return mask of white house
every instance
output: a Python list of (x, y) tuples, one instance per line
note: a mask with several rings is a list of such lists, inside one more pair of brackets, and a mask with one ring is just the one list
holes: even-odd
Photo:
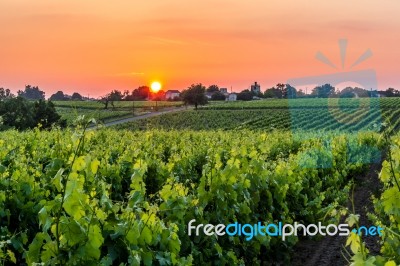
[(177, 90), (168, 90), (165, 94), (165, 98), (168, 99), (173, 99), (180, 96), (180, 92)]
[(226, 99), (226, 101), (236, 101), (237, 99), (237, 94), (233, 93), (230, 93)]

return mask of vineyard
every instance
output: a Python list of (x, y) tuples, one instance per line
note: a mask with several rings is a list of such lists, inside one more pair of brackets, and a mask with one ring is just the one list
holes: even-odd
[(284, 240), (280, 237), (256, 235), (249, 241), (245, 235), (223, 236), (201, 234), (188, 235), (188, 222), (195, 219), (198, 224), (228, 224), (236, 222), (243, 224), (270, 223), (338, 224), (344, 220), (353, 227), (360, 228), (360, 216), (348, 207), (354, 188), (360, 185), (355, 179), (365, 176), (371, 164), (383, 165), (379, 176), (382, 187), (381, 193), (373, 198), (373, 206), (368, 215), (371, 222), (386, 229), (380, 239), (379, 254), (372, 253), (364, 242), (369, 240), (352, 233), (348, 236), (344, 257), (353, 265), (379, 265), (392, 266), (400, 263), (400, 136), (393, 133), (398, 131), (399, 111), (394, 108), (393, 101), (379, 101), (388, 108), (370, 107), (355, 108), (349, 101), (346, 107), (284, 108), (203, 109), (198, 111), (190, 110), (138, 120), (115, 129), (87, 130), (89, 125), (95, 123), (81, 117), (75, 121), (76, 127), (63, 130), (55, 128), (49, 131), (34, 130), (19, 132), (11, 130), (0, 133), (0, 261), (6, 265), (236, 265), (304, 264), (292, 260), (293, 252), (307, 237), (291, 235)]
[(203, 235), (192, 237), (187, 236), (187, 222), (192, 219), (202, 222), (224, 223), (239, 221), (244, 223), (284, 221), (288, 222), (301, 221), (305, 223), (338, 221), (338, 214), (334, 210), (347, 201), (352, 176), (365, 170), (365, 164), (378, 160), (380, 155), (378, 137), (375, 133), (367, 133), (318, 136), (314, 134), (297, 136), (286, 133), (261, 134), (248, 131), (228, 132), (161, 131), (134, 132), (106, 130), (85, 133), (83, 129), (74, 132), (54, 130), (50, 132), (32, 131), (21, 133), (11, 131), (3, 133), (0, 144), (1, 206), (1, 259), (21, 265), (36, 263), (78, 265), (82, 264), (111, 265), (127, 262), (132, 265), (156, 263), (162, 265), (202, 265), (211, 261), (217, 264), (258, 264), (264, 261), (290, 261), (287, 251), (299, 240), (294, 235), (284, 243), (279, 238), (257, 237), (247, 242), (243, 236), (217, 238)]
[(236, 101), (216, 102), (212, 102), (210, 105), (202, 107), (206, 109), (281, 109), (304, 108), (308, 109), (313, 108), (384, 108), (382, 109), (391, 108), (398, 108), (400, 105), (400, 98), (301, 98), (299, 99), (267, 99), (255, 101)]
[(369, 130), (375, 131), (379, 129), (382, 123), (387, 120), (391, 122), (397, 129), (400, 127), (400, 109), (381, 109), (375, 108), (367, 109), (363, 108), (357, 109), (348, 108), (344, 109), (335, 108), (305, 109), (260, 109), (256, 110), (252, 109), (236, 110), (210, 110), (188, 111), (177, 114), (168, 114), (132, 122), (119, 126), (119, 128), (126, 129), (140, 130), (153, 129), (161, 129), (168, 130), (173, 129), (210, 130), (214, 129), (229, 130), (245, 129), (267, 131), (279, 130), (290, 131), (330, 131), (355, 132)]
[(143, 114), (150, 112), (163, 110), (167, 108), (172, 108), (182, 106), (182, 102), (174, 102), (160, 101), (156, 103), (155, 101), (116, 101), (106, 109), (104, 104), (98, 101), (54, 101), (57, 112), (61, 115), (62, 119), (66, 120), (68, 125), (72, 125), (74, 120), (79, 116), (84, 115), (84, 116), (94, 118), (98, 121), (107, 122)]

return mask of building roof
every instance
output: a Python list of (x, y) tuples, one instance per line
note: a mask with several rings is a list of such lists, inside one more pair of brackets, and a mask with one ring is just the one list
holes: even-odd
[(166, 93), (180, 93), (180, 91), (176, 90), (170, 90), (166, 91)]

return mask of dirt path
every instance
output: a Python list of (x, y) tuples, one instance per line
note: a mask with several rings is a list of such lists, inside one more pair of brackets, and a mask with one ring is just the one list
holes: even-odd
[[(300, 240), (294, 249), (292, 257), (292, 265), (312, 266), (316, 265), (333, 266), (348, 265), (348, 263), (344, 257), (345, 252), (343, 248), (346, 242), (346, 237), (340, 236), (336, 236), (332, 237), (325, 237), (318, 240), (312, 239), (308, 239)], [(379, 195), (380, 184), (378, 177), (381, 167), (381, 163), (371, 164), (366, 174), (355, 177), (354, 201), (355, 209), (355, 213), (360, 215), (360, 225), (369, 226), (374, 225), (368, 220), (367, 213), (369, 212), (373, 212), (373, 205), (371, 199), (371, 195)], [(370, 251), (372, 255), (379, 253), (379, 237), (373, 237), (369, 236), (364, 238), (367, 247)], [(349, 209), (351, 205), (349, 202)]]
[[(188, 110), (192, 110), (194, 108), (188, 107), (180, 107), (178, 108), (174, 108), (161, 111), (154, 112), (142, 115), (126, 118), (118, 120), (107, 122), (102, 125), (103, 127), (107, 127), (125, 123), (130, 122), (137, 120), (161, 115), (169, 113), (184, 111)], [(97, 127), (95, 126), (88, 128), (91, 130), (97, 129)]]

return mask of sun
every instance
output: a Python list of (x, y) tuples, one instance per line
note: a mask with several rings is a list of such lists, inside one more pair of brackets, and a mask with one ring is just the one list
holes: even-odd
[(156, 82), (152, 82), (151, 85), (151, 90), (155, 93), (157, 93), (161, 88), (162, 87), (160, 82), (154, 81)]

